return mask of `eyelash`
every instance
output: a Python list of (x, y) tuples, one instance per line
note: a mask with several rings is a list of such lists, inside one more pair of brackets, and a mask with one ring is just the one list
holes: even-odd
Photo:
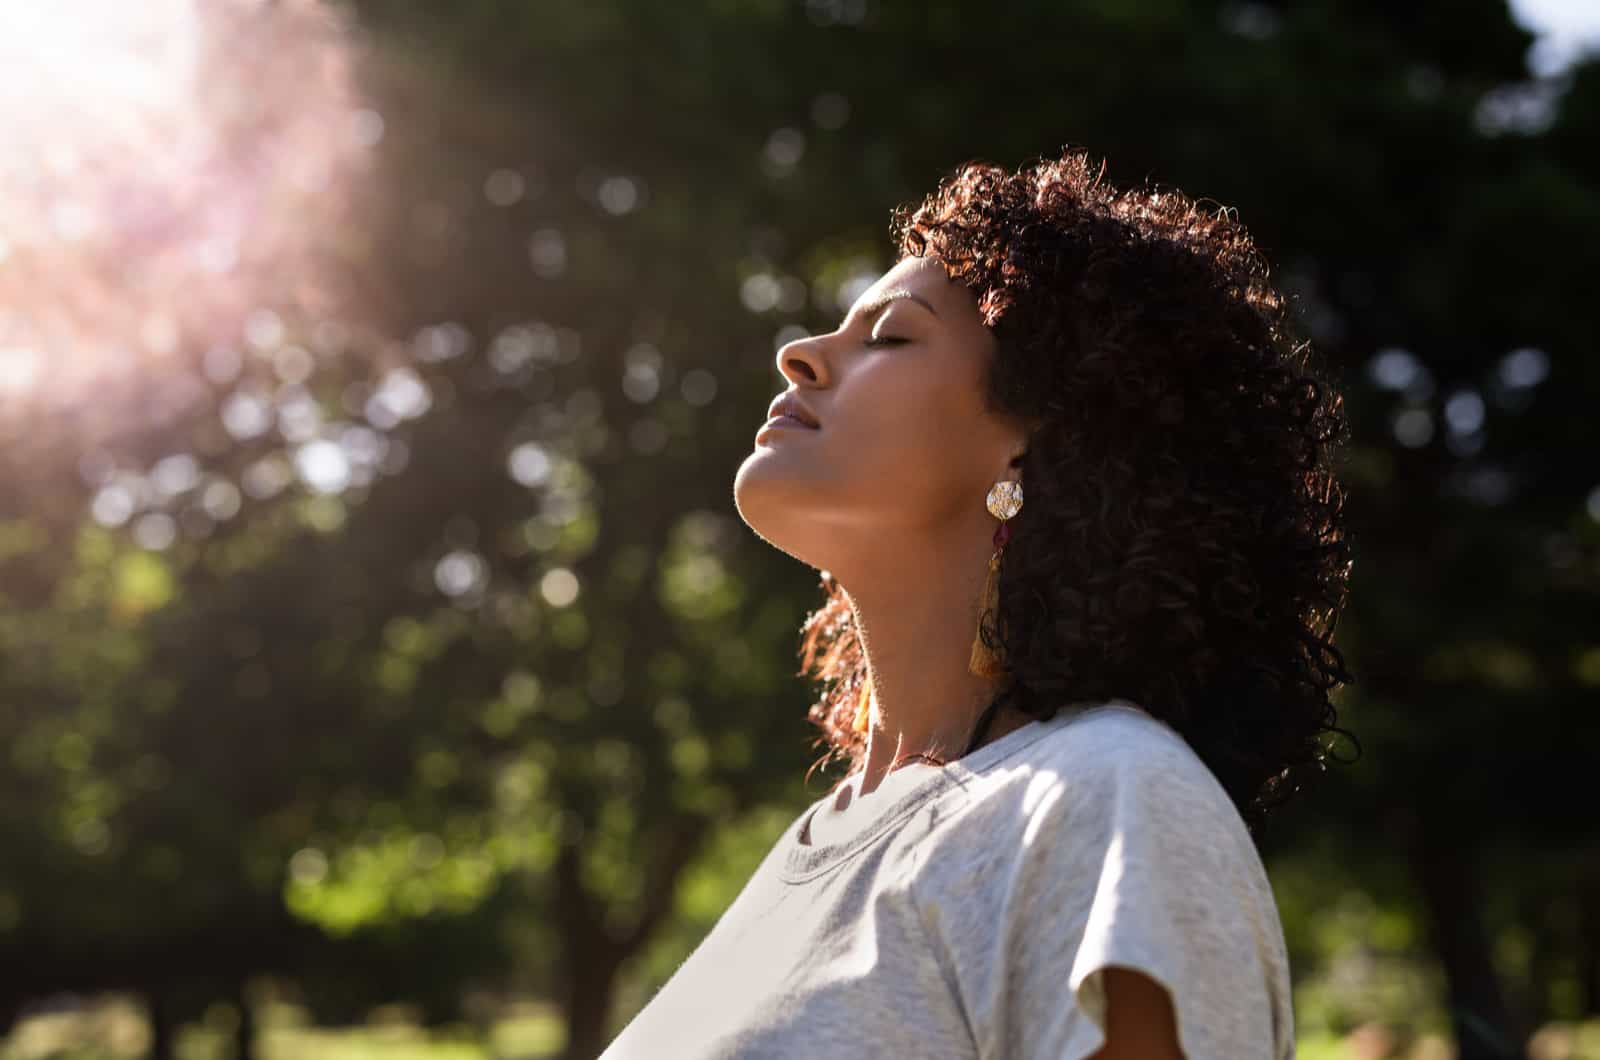
[(877, 347), (894, 345), (906, 342), (907, 340), (898, 337), (886, 336), (875, 338), (869, 336), (867, 339), (863, 340), (863, 345), (869, 347)]

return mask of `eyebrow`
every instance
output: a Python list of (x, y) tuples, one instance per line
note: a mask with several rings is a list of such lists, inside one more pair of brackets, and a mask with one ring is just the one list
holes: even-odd
[[(888, 291), (859, 307), (861, 318), (869, 320), (893, 302), (902, 299), (910, 300), (922, 306), (936, 317), (940, 316), (932, 305), (924, 298), (905, 288), (895, 288)], [(849, 322), (848, 314), (845, 323)]]

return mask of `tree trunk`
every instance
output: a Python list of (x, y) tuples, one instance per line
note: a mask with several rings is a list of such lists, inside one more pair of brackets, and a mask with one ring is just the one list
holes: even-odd
[(1589, 873), (1580, 877), (1577, 886), (1578, 915), (1579, 921), (1577, 947), (1580, 983), (1585, 1013), (1600, 1013), (1600, 875)]
[[(564, 1056), (565, 1060), (595, 1060), (607, 1045), (607, 1023), (618, 969), (620, 962), (606, 959), (604, 946), (590, 951), (593, 959), (581, 961), (572, 971), (566, 1003), (568, 1037)], [(569, 925), (568, 942), (577, 942)]]
[(626, 954), (606, 933), (593, 903), (583, 889), (579, 871), (579, 849), (575, 843), (563, 844), (557, 863), (558, 900), (561, 916), (566, 973), (566, 995), (564, 1001), (567, 1035), (564, 1060), (594, 1060), (605, 1048), (608, 1017), (618, 969)]
[(254, 1011), (248, 991), (241, 984), (235, 991), (234, 999), (238, 1012), (238, 1020), (234, 1035), (234, 1060), (255, 1060), (256, 1052), (257, 1027)]
[(1490, 946), (1480, 914), (1480, 884), (1467, 837), (1451, 834), (1442, 811), (1435, 810), (1415, 820), (1411, 845), (1413, 871), (1427, 907), (1434, 948), (1446, 975), (1451, 1020), (1460, 1060), (1523, 1060), (1527, 1035), (1511, 1016), (1492, 962)]
[(7, 1040), (17, 1029), (21, 1019), (24, 1004), (20, 998), (6, 997), (0, 1000), (0, 1042)]
[(172, 1003), (157, 989), (146, 996), (147, 1011), (150, 1030), (150, 1046), (147, 1055), (150, 1060), (176, 1060), (176, 1021)]
[(557, 906), (563, 927), (567, 977), (566, 1014), (569, 1038), (564, 1060), (593, 1060), (604, 1050), (614, 988), (623, 962), (649, 942), (661, 923), (670, 915), (677, 881), (707, 836), (706, 823), (694, 817), (679, 817), (660, 827), (646, 873), (646, 899), (633, 924), (619, 938), (606, 929), (601, 906), (592, 900), (582, 886), (579, 848), (574, 841), (564, 843), (556, 864)]

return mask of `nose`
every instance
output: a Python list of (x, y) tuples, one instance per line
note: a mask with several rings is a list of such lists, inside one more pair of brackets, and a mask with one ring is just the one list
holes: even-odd
[(823, 380), (826, 370), (817, 336), (807, 336), (787, 342), (777, 350), (776, 361), (778, 373), (787, 381), (797, 384), (804, 382), (814, 384)]

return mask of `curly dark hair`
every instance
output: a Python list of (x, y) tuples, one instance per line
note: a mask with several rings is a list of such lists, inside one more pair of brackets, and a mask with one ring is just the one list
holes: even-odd
[[(1006, 663), (1006, 697), (1032, 718), (1047, 719), (1065, 702), (1127, 698), (1180, 732), (1219, 780), (1255, 837), (1271, 809), (1301, 790), (1304, 772), (1326, 770), (1323, 732), (1342, 732), (1329, 692), (1354, 681), (1332, 639), (1353, 564), (1341, 514), (1346, 494), (1331, 465), (1349, 430), (1341, 398), (1305, 343), (1290, 335), (1289, 302), (1265, 281), (1269, 270), (1246, 231), (1225, 207), (1212, 213), (1177, 190), (1113, 188), (1083, 151), (1069, 150), (1010, 172), (982, 161), (965, 162), (917, 205), (895, 207), (889, 231), (901, 256), (935, 256), (951, 278), (973, 290), (997, 350), (986, 372), (986, 404), (1036, 427), (1021, 468), (1027, 492), (998, 574), (998, 612), (985, 612), (982, 635)], [(848, 596), (824, 570), (825, 601), (802, 625), (801, 670), (825, 686), (809, 713), (829, 748), (817, 766), (839, 756), (860, 767), (866, 742), (854, 723), (867, 672)]]

